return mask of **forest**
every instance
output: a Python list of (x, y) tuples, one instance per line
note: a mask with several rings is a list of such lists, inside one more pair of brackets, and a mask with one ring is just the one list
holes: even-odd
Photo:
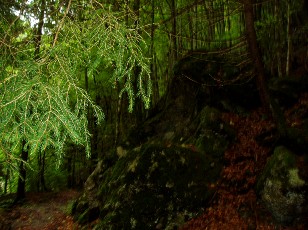
[(108, 229), (112, 230), (129, 229), (183, 229), (307, 229), (308, 223), (308, 1), (302, 0), (0, 0), (0, 229), (48, 230), (57, 229)]

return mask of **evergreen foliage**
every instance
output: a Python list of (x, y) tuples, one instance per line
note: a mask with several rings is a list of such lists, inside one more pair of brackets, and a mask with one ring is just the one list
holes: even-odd
[[(12, 34), (5, 23), (1, 23), (1, 30), (6, 32), (1, 35), (1, 52), (10, 51), (9, 55), (0, 55), (1, 70), (0, 81), (0, 133), (2, 150), (11, 153), (6, 156), (19, 158), (12, 153), (19, 153), (20, 148), (25, 148), (33, 155), (53, 146), (57, 151), (59, 160), (61, 159), (63, 146), (68, 139), (72, 140), (75, 144), (84, 145), (88, 154), (90, 153), (87, 113), (91, 107), (98, 123), (102, 121), (104, 115), (101, 108), (94, 103), (89, 95), (81, 86), (81, 77), (85, 70), (90, 78), (99, 77), (100, 69), (111, 69), (113, 74), (103, 81), (110, 84), (120, 81), (125, 83), (120, 95), (126, 92), (130, 101), (129, 110), (132, 111), (135, 96), (140, 96), (148, 108), (150, 101), (151, 87), (149, 76), (148, 59), (143, 56), (140, 44), (142, 40), (136, 30), (127, 28), (119, 19), (119, 15), (115, 15), (108, 11), (101, 10), (88, 13), (87, 19), (80, 21), (67, 17), (63, 18), (63, 22), (54, 32), (58, 35), (52, 40), (52, 34), (44, 34), (39, 60), (33, 57), (34, 49), (32, 42), (27, 42), (31, 37), (28, 33)], [(138, 92), (133, 91), (131, 79), (136, 65), (140, 67), (140, 73), (138, 77)], [(23, 42), (23, 46), (18, 45)], [(25, 145), (21, 146), (22, 141)], [(10, 43), (6, 43), (8, 39)]]

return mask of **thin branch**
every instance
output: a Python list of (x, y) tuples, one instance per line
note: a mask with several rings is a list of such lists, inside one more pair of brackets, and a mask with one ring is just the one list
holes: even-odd
[(66, 17), (70, 8), (70, 7), (72, 0), (69, 0), (69, 2), (66, 10), (64, 15), (62, 19), (55, 35), (55, 38), (54, 38), (52, 47), (54, 47), (56, 43), (58, 36), (59, 33)]

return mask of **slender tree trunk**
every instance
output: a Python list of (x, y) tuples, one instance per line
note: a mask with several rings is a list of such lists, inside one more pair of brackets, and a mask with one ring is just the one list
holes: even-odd
[(251, 0), (243, 0), (244, 6), (244, 12), (246, 29), (248, 45), (250, 50), (251, 57), (255, 64), (255, 67), (258, 74), (257, 75), (257, 84), (259, 92), (260, 97), (263, 105), (269, 111), (270, 104), (270, 100), (268, 91), (266, 85), (266, 80), (264, 67), (260, 51), (257, 42), (256, 32), (255, 29), (254, 24), (253, 5)]
[[(91, 162), (90, 173), (94, 170), (98, 161), (98, 151), (99, 153), (98, 145), (99, 147), (98, 142), (100, 141), (98, 137), (99, 135), (99, 128), (96, 124), (93, 114), (93, 112), (91, 112), (91, 116), (89, 120), (90, 123), (91, 121), (92, 130), (92, 134), (93, 134), (91, 138)], [(96, 96), (95, 100), (97, 105), (99, 105), (99, 96)]]
[(43, 192), (48, 190), (45, 183), (45, 162), (46, 154), (45, 151), (42, 155), (42, 153), (39, 153), (38, 158), (38, 169), (39, 167), (37, 182), (37, 191), (39, 192)]
[(10, 172), (8, 168), (7, 168), (5, 176), (4, 192), (4, 194), (7, 194), (8, 180), (9, 182)]
[(71, 184), (72, 188), (75, 188), (76, 186), (76, 162), (77, 154), (76, 149), (74, 153), (73, 152), (72, 161), (72, 169)]
[(26, 184), (26, 171), (25, 162), (27, 162), (28, 158), (28, 151), (24, 149), (25, 143), (25, 141), (23, 141), (22, 146), (21, 155), (21, 159), (19, 167), (19, 175), (18, 180), (17, 191), (15, 201), (16, 202), (23, 200), (25, 198)]
[(68, 175), (67, 180), (67, 186), (70, 190), (72, 187), (72, 157), (70, 156), (68, 156), (67, 161), (67, 167), (66, 167)]
[(292, 47), (291, 30), (291, 16), (290, 7), (290, 3), (287, 3), (287, 49), (286, 66), (286, 76), (289, 76), (290, 69), (291, 63), (291, 53)]
[(212, 19), (213, 17), (214, 19), (213, 10), (213, 3), (212, 1), (206, 2), (205, 0), (205, 8), (207, 12), (207, 17), (208, 29), (207, 33), (208, 47), (209, 51), (211, 48), (211, 43), (215, 36), (215, 28), (214, 30), (215, 25)]
[(125, 0), (125, 18), (126, 26), (128, 26), (129, 14), (129, 0)]
[(41, 42), (42, 35), (44, 22), (44, 18), (46, 5), (46, 1), (44, 0), (42, 0), (41, 3), (39, 19), (38, 26), (35, 38), (35, 45), (34, 58), (37, 59), (39, 58)]
[(172, 26), (171, 38), (172, 40), (172, 51), (173, 55), (172, 55), (175, 61), (177, 59), (178, 51), (177, 38), (177, 34), (176, 17), (176, 2), (175, 0), (171, 0), (171, 8)]
[(89, 69), (85, 68), (84, 76), (85, 84), (85, 89), (88, 93), (89, 92), (88, 87), (89, 89), (88, 84), (89, 84), (88, 81), (88, 70)]
[[(41, 42), (43, 32), (44, 20), (46, 5), (46, 0), (41, 0), (41, 4), (39, 18), (38, 26), (37, 31), (35, 37), (35, 45), (34, 58), (35, 60), (39, 59), (40, 56)], [(44, 182), (44, 169), (45, 171), (43, 164), (44, 166), (42, 155), (43, 154), (39, 153), (38, 158), (38, 165), (39, 169), (38, 176), (37, 187), (38, 191), (42, 191), (45, 189), (44, 187), (45, 185), (41, 183)]]
[[(138, 98), (135, 98), (134, 109), (134, 116), (135, 122), (137, 125), (141, 123), (143, 119), (144, 112), (143, 110), (142, 101), (140, 97), (136, 97)], [(141, 30), (139, 29), (140, 19), (140, 0), (134, 0), (133, 9), (135, 16), (136, 17), (134, 23), (135, 28), (138, 32), (138, 34), (141, 34)], [(142, 69), (138, 66), (135, 66), (134, 69), (134, 77), (133, 84), (135, 93), (136, 92), (138, 91), (138, 80), (141, 70)]]
[(190, 9), (187, 15), (188, 24), (189, 28), (189, 36), (186, 36), (190, 38), (189, 39), (190, 44), (189, 44), (191, 52), (194, 48), (194, 39), (195, 39), (193, 27), (193, 22), (191, 14), (193, 11), (194, 10)]
[[(281, 20), (281, 15), (280, 2), (279, 0), (275, 0), (274, 3), (274, 14), (276, 18), (277, 23), (275, 26), (275, 42), (279, 43), (277, 44), (282, 44), (282, 40), (281, 31), (283, 27)], [(284, 73), (283, 72), (283, 65), (282, 50), (278, 48), (276, 56), (277, 60), (276, 59), (277, 65), (277, 73), (279, 77), (283, 77)], [(270, 38), (271, 37), (267, 38), (270, 39)]]
[[(26, 172), (25, 163), (27, 162), (28, 158), (28, 152), (25, 148), (26, 141), (22, 141), (21, 149), (21, 161), (19, 167), (19, 175), (18, 180), (17, 191), (16, 195), (15, 202), (17, 202), (25, 198), (26, 184)], [(44, 18), (46, 6), (46, 1), (42, 0), (41, 3), (39, 18), (38, 26), (35, 37), (35, 41), (34, 60), (39, 59), (41, 44), (42, 33), (43, 33)]]
[(46, 152), (44, 151), (42, 158), (42, 168), (40, 178), (41, 187), (41, 191), (48, 191), (48, 189), (45, 182), (45, 174), (46, 158)]
[(151, 30), (150, 34), (151, 38), (150, 47), (151, 65), (150, 63), (151, 78), (153, 82), (153, 104), (155, 105), (156, 103), (159, 99), (159, 89), (156, 69), (156, 60), (154, 46), (154, 40), (155, 24), (154, 26), (155, 20), (155, 0), (152, 0), (151, 3)]
[(40, 184), (41, 180), (42, 166), (41, 153), (38, 153), (37, 159), (38, 167), (39, 171), (38, 169), (37, 185), (37, 192), (41, 191), (41, 182)]
[(194, 49), (198, 49), (199, 47), (199, 42), (198, 42), (200, 38), (200, 36), (198, 32), (199, 30), (198, 23), (199, 25), (198, 20), (198, 6), (196, 5), (194, 6), (194, 10), (195, 24), (194, 22), (195, 30), (194, 28), (195, 34), (195, 44)]
[(224, 10), (225, 12), (224, 4), (219, 4), (218, 15), (218, 22), (216, 23), (217, 25), (217, 31), (220, 39), (223, 40), (225, 35), (225, 25)]
[[(119, 141), (120, 136), (121, 124), (122, 105), (122, 96), (118, 96), (117, 99), (116, 111), (115, 128), (115, 143), (113, 144), (117, 145)], [(118, 95), (120, 95), (120, 89), (119, 82), (115, 82), (117, 90)]]
[(271, 100), (267, 87), (266, 82), (266, 77), (264, 67), (260, 50), (258, 46), (256, 33), (254, 25), (253, 5), (252, 0), (241, 0), (244, 5), (244, 12), (246, 29), (248, 45), (250, 50), (251, 57), (254, 63), (255, 63), (255, 67), (257, 72), (257, 85), (260, 97), (264, 108), (265, 108), (269, 115), (271, 114), (276, 124), (281, 136), (286, 137), (287, 133), (287, 128), (286, 121), (283, 114), (281, 110), (274, 100)]
[(39, 169), (37, 181), (37, 188), (38, 192), (41, 192), (48, 191), (47, 186), (46, 188), (45, 177), (45, 159), (46, 155), (44, 151), (43, 156), (41, 153), (39, 154), (38, 163)]

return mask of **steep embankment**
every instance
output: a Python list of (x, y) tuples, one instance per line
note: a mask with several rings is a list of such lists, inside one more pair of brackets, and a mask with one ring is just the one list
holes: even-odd
[[(272, 152), (271, 144), (276, 144), (277, 137), (274, 130), (274, 124), (267, 120), (262, 119), (262, 114), (265, 114), (260, 110), (256, 110), (246, 117), (239, 117), (237, 114), (225, 113), (222, 118), (237, 130), (237, 140), (229, 147), (224, 156), (226, 163), (219, 183), (215, 185), (216, 189), (215, 197), (213, 197), (212, 202), (203, 214), (189, 221), (181, 230), (228, 229), (278, 229), (305, 229), (304, 223), (287, 227), (280, 227), (271, 216), (261, 203), (256, 194), (255, 187), (257, 177), (262, 171), (268, 158)], [(285, 113), (288, 123), (293, 127), (301, 127), (308, 105), (308, 95), (304, 93), (297, 103)], [(256, 140), (262, 136), (262, 146)]]

